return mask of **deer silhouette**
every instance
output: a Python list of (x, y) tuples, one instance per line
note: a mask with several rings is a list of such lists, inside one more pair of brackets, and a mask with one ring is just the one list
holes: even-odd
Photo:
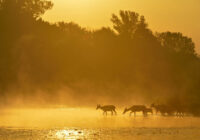
[(153, 115), (153, 111), (152, 108), (146, 108), (144, 111), (145, 115), (147, 116), (148, 113), (152, 113), (150, 114)]
[(156, 111), (156, 115), (158, 112), (162, 113), (160, 114), (164, 116), (167, 115), (173, 115), (175, 111), (175, 109), (169, 106), (161, 104), (155, 105), (156, 104), (151, 104), (151, 107), (155, 109)]
[(113, 105), (106, 105), (102, 106), (99, 104), (98, 103), (96, 110), (100, 109), (103, 110), (103, 115), (107, 115), (107, 112), (110, 111), (112, 116), (114, 111), (115, 115), (117, 115), (117, 113), (115, 109), (117, 108)]
[(124, 114), (129, 111), (130, 111), (130, 117), (133, 112), (135, 117), (136, 116), (136, 112), (141, 112), (142, 111), (144, 116), (146, 116), (148, 110), (147, 110), (146, 106), (142, 105), (133, 105), (133, 106), (129, 108), (125, 108), (123, 114)]

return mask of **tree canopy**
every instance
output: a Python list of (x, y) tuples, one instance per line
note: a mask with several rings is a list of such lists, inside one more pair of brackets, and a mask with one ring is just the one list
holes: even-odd
[(140, 16), (138, 13), (130, 11), (125, 11), (121, 10), (119, 13), (120, 17), (116, 16), (118, 15), (113, 14), (111, 20), (113, 24), (113, 28), (117, 31), (118, 34), (124, 36), (132, 38), (133, 37), (135, 33), (140, 32), (143, 30), (147, 30), (148, 25), (147, 24), (145, 20), (144, 16)]
[(166, 32), (158, 34), (158, 37), (163, 47), (166, 47), (172, 49), (177, 52), (180, 52), (188, 54), (195, 54), (195, 49), (194, 51), (195, 46), (194, 43), (191, 38), (187, 37), (188, 36), (183, 36), (182, 33), (170, 32)]
[(0, 7), (1, 11), (4, 11), (8, 13), (15, 13), (22, 14), (26, 14), (35, 18), (37, 18), (41, 16), (41, 15), (45, 13), (45, 11), (51, 9), (53, 7), (53, 3), (51, 1), (45, 0), (1, 0), (0, 3)]
[[(102, 100), (96, 97), (103, 97), (111, 102), (117, 102), (132, 103), (135, 98), (150, 103), (157, 99), (167, 103), (171, 101), (179, 101), (179, 104), (185, 104), (191, 113), (200, 114), (200, 110), (192, 108), (200, 106), (199, 102), (200, 96), (199, 89), (200, 79), (200, 60), (195, 51), (195, 45), (190, 37), (185, 36), (181, 33), (166, 32), (162, 33), (154, 33), (149, 27), (144, 17), (135, 12), (129, 11), (120, 11), (119, 17), (113, 13), (111, 20), (114, 28), (104, 27), (94, 30), (88, 30), (73, 22), (61, 22), (53, 24), (43, 21), (40, 17), (46, 10), (50, 9), (53, 5), (50, 1), (44, 0), (0, 0), (0, 43), (0, 104), (10, 104), (13, 102), (5, 96), (14, 98), (20, 97), (26, 101), (32, 100), (32, 97), (37, 95), (37, 91), (44, 91), (44, 100), (50, 104), (61, 100), (61, 104), (65, 104), (69, 98), (80, 99), (76, 102), (78, 105), (81, 99), (83, 104), (89, 105), (91, 99), (97, 102)], [(67, 90), (62, 93), (62, 101), (58, 92), (61, 87)]]

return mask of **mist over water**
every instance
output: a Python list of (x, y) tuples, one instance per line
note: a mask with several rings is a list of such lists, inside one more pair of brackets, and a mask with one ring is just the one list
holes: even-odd
[(147, 117), (143, 117), (142, 113), (137, 113), (137, 117), (131, 116), (131, 118), (128, 114), (122, 115), (122, 109), (117, 110), (118, 116), (112, 116), (109, 113), (108, 116), (103, 116), (101, 110), (95, 110), (95, 108), (49, 108), (47, 109), (43, 108), (33, 109), (23, 108), (19, 109), (15, 108), (16, 109), (6, 109), (1, 112), (0, 129), (0, 139), (3, 140), (7, 139), (12, 140), (22, 140), (31, 139), (35, 140), (42, 139), (68, 140), (87, 139), (91, 140), (96, 139), (112, 140), (113, 139), (119, 140), (140, 139), (138, 140), (149, 139), (155, 140), (164, 139), (178, 139), (185, 140), (189, 139), (198, 140), (200, 133), (200, 118), (191, 116), (185, 117), (166, 117), (159, 115), (148, 115)]
[(156, 127), (160, 128), (181, 127), (200, 127), (200, 118), (196, 117), (189, 116), (185, 117), (178, 117), (174, 116), (168, 117), (169, 116), (164, 117), (159, 114), (158, 115), (152, 114), (154, 115), (148, 114), (148, 117), (143, 117), (142, 113), (138, 112), (136, 117), (132, 116), (129, 116), (129, 113), (124, 115), (122, 113), (122, 109), (117, 109), (117, 115), (112, 116), (108, 112), (108, 116), (104, 116), (102, 111), (94, 108), (52, 108), (44, 109), (46, 108), (30, 109), (26, 108), (26, 109), (20, 108), (22, 109), (13, 109), (6, 109), (1, 112), (1, 116), (0, 125), (3, 127), (39, 128), (49, 128), (56, 127), (60, 128), (65, 127), (69, 127), (92, 128), (115, 128), (138, 127)]
[[(111, 14), (111, 20), (113, 27), (102, 27), (101, 29), (89, 30), (73, 22), (65, 22), (51, 23), (44, 21), (41, 17), (45, 12), (53, 7), (53, 3), (48, 0), (0, 0), (0, 112), (0, 140), (55, 139), (123, 139), (127, 140), (132, 139), (148, 139), (146, 138), (159, 139), (163, 138), (170, 139), (194, 139), (199, 138), (200, 114), (200, 58), (195, 50), (195, 45), (192, 38), (186, 36), (179, 32), (169, 32), (155, 33), (149, 28), (144, 16), (136, 12), (120, 10), (118, 14)], [(128, 114), (121, 115), (126, 107), (126, 111), (137, 112), (135, 117)], [(117, 111), (117, 115), (113, 115), (103, 116), (103, 112), (112, 111)], [(152, 113), (153, 108), (154, 115), (149, 114), (145, 116), (148, 109)], [(157, 110), (158, 114), (154, 114)], [(186, 134), (184, 138), (182, 134)]]

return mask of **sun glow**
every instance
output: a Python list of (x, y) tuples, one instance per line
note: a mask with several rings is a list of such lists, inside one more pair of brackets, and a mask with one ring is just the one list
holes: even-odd
[(65, 10), (69, 10), (69, 8), (73, 10), (78, 9), (76, 10), (80, 10), (78, 11), (88, 8), (96, 7), (99, 6), (100, 3), (102, 3), (101, 0), (94, 0), (96, 1), (92, 0), (77, 0), (79, 1), (73, 0), (65, 0), (61, 1), (61, 0), (60, 1), (56, 0), (52, 0), (53, 3), (57, 5), (56, 6), (62, 7), (66, 7), (68, 8)]
[(85, 7), (86, 6), (90, 6), (94, 4), (96, 4), (96, 0), (94, 3), (94, 0), (78, 0), (80, 1), (72, 0), (67, 0), (65, 1), (69, 4), (71, 4), (75, 6)]
[[(168, 30), (177, 32), (182, 32), (186, 35), (192, 37), (195, 42), (197, 47), (197, 50), (200, 54), (200, 48), (198, 47), (200, 43), (199, 38), (199, 29), (200, 31), (199, 22), (199, 18), (194, 18), (200, 16), (200, 10), (198, 6), (200, 2), (199, 0), (191, 0), (193, 1), (184, 0), (180, 1), (180, 0), (175, 1), (173, 0), (164, 1), (154, 0), (149, 1), (143, 0), (51, 0), (54, 4), (53, 9), (46, 12), (42, 19), (44, 19), (51, 22), (55, 22), (64, 21), (68, 22), (72, 21), (77, 23), (84, 27), (93, 28), (99, 28), (103, 26), (112, 26), (110, 20), (112, 13), (118, 13), (119, 10), (129, 10), (137, 12), (145, 16), (150, 27), (155, 31), (162, 32)], [(181, 3), (181, 6), (177, 6)], [(184, 10), (187, 9), (187, 12)]]
[(57, 137), (55, 138), (61, 139), (74, 140), (79, 139), (84, 136), (84, 133), (82, 131), (74, 130), (61, 130), (57, 131), (55, 135)]

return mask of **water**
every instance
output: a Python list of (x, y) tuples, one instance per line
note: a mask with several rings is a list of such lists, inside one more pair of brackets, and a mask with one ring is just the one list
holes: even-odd
[(130, 140), (134, 139), (141, 140), (158, 140), (162, 139), (171, 140), (189, 140), (187, 139), (194, 140), (199, 140), (200, 136), (200, 128), (144, 128), (136, 128), (131, 128), (92, 128), (94, 129), (88, 128), (66, 128), (42, 129), (38, 129), (34, 128), (30, 129), (20, 128), (1, 128), (0, 131), (0, 139), (3, 140), (47, 140), (45, 139), (54, 140), (96, 140), (100, 139), (107, 140)]
[(0, 140), (102, 140), (130, 140), (134, 139), (141, 140), (184, 140), (200, 140), (200, 118), (192, 117), (163, 117), (159, 115), (150, 115), (147, 117), (143, 117), (140, 113), (135, 117), (129, 117), (128, 113), (127, 115), (122, 115), (119, 110), (117, 116), (102, 116), (102, 111), (97, 111), (93, 109), (68, 109), (62, 108), (64, 109), (13, 109), (5, 110), (0, 113), (1, 116), (0, 121)]

